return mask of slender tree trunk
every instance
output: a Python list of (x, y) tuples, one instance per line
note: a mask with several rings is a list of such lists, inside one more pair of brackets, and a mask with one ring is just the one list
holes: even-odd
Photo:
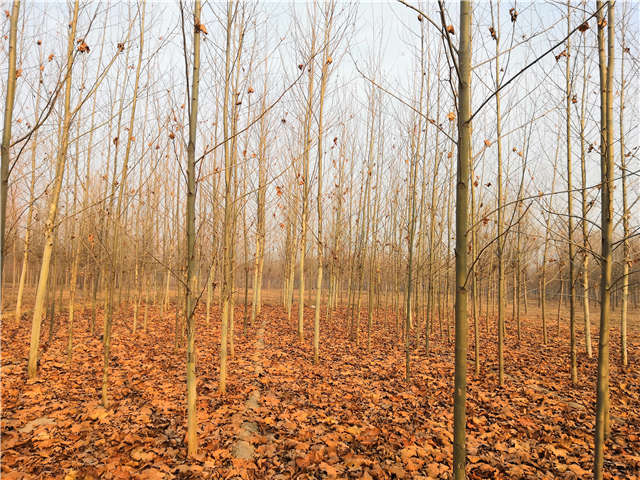
[(459, 81), (458, 88), (459, 107), (458, 118), (458, 148), (456, 202), (456, 290), (455, 313), (455, 360), (453, 461), (454, 479), (465, 480), (465, 468), (466, 388), (467, 384), (466, 375), (467, 337), (468, 333), (467, 314), (467, 277), (468, 271), (467, 258), (469, 175), (469, 164), (471, 153), (471, 68), (472, 48), (471, 30), (472, 18), (472, 5), (470, 1), (461, 0), (460, 5)]
[[(601, 232), (602, 230), (600, 295), (601, 299), (599, 344), (597, 376), (596, 423), (594, 445), (594, 479), (599, 480), (603, 479), (604, 453), (604, 444), (609, 435), (609, 331), (612, 272), (613, 202), (613, 176), (614, 170), (613, 153), (613, 107), (612, 109), (615, 34), (614, 27), (614, 0), (609, 0), (607, 22), (604, 18), (602, 0), (596, 0), (598, 11), (598, 45), (600, 72), (601, 112)], [(605, 47), (604, 32), (607, 26), (607, 53), (605, 56)]]
[[(22, 302), (26, 280), (29, 262), (29, 250), (31, 242), (33, 215), (35, 199), (36, 160), (38, 141), (38, 129), (36, 129), (33, 136), (31, 151), (31, 174), (29, 203), (25, 236), (23, 261), (17, 296), (15, 318), (19, 323), (22, 311)], [(40, 109), (40, 95), (43, 75), (40, 69), (39, 80), (36, 95), (36, 102), (34, 115), (37, 119)], [(41, 49), (40, 59), (40, 63), (42, 63), (43, 54)]]
[(548, 332), (546, 312), (547, 272), (548, 254), (550, 238), (550, 228), (553, 209), (552, 206), (553, 199), (555, 192), (555, 185), (557, 169), (557, 164), (559, 153), (559, 134), (556, 143), (555, 161), (553, 167), (553, 174), (551, 192), (549, 199), (548, 213), (547, 214), (545, 224), (545, 237), (542, 262), (541, 295), (541, 313), (542, 319), (543, 341), (544, 346), (548, 344)]
[[(304, 313), (305, 291), (305, 261), (308, 217), (309, 189), (309, 152), (311, 145), (311, 121), (313, 114), (313, 107), (315, 62), (312, 61), (308, 68), (309, 72), (307, 91), (307, 102), (304, 121), (302, 163), (303, 161), (302, 187), (303, 191), (302, 198), (301, 230), (300, 247), (299, 278), (299, 305), (297, 331), (300, 343), (304, 341)], [(316, 31), (314, 26), (311, 33), (310, 56), (315, 54), (316, 36)]]
[(470, 175), (469, 179), (471, 192), (471, 219), (472, 263), (470, 279), (472, 283), (472, 309), (473, 319), (474, 341), (474, 372), (477, 377), (480, 372), (480, 363), (479, 352), (480, 348), (479, 337), (479, 308), (478, 279), (475, 260), (478, 253), (477, 242), (477, 230), (475, 226), (477, 215), (476, 217), (475, 180), (473, 158), (469, 154), (469, 169)]
[[(566, 121), (566, 144), (567, 166), (567, 190), (568, 226), (568, 239), (569, 267), (568, 271), (569, 275), (568, 283), (569, 291), (570, 349), (570, 371), (571, 381), (574, 386), (577, 382), (577, 363), (575, 329), (575, 286), (574, 263), (575, 258), (573, 238), (573, 200), (571, 138), (571, 119), (570, 117), (572, 96), (571, 73), (570, 62), (571, 58), (570, 43), (570, 36), (566, 42), (566, 66), (565, 71), (566, 107), (565, 111)], [(567, 5), (567, 28), (569, 34), (571, 30), (570, 15), (572, 6)]]
[(28, 367), (28, 379), (36, 378), (37, 373), (41, 324), (47, 288), (51, 259), (53, 251), (58, 204), (64, 173), (70, 132), (71, 118), (71, 89), (74, 46), (79, 7), (79, 0), (75, 0), (69, 31), (67, 49), (63, 123), (61, 140), (56, 159), (56, 171), (50, 198), (47, 219), (45, 227), (45, 241), (40, 272), (36, 294), (32, 326)]
[(584, 66), (580, 113), (580, 136), (581, 158), (581, 200), (582, 222), (581, 220), (583, 249), (582, 256), (582, 279), (583, 309), (586, 353), (590, 359), (593, 355), (592, 351), (591, 328), (590, 314), (589, 307), (589, 267), (588, 238), (587, 217), (588, 213), (587, 196), (586, 162), (585, 139), (585, 127), (586, 115), (585, 111), (587, 87), (587, 56), (586, 45), (583, 49), (583, 60)]
[(195, 242), (196, 232), (195, 227), (196, 175), (195, 154), (197, 130), (200, 58), (200, 33), (202, 29), (200, 16), (201, 12), (201, 0), (195, 0), (194, 19), (194, 34), (192, 82), (189, 117), (189, 140), (187, 150), (187, 200), (186, 211), (187, 223), (186, 227), (187, 243), (187, 253), (186, 257), (187, 277), (185, 289), (186, 295), (186, 307), (185, 318), (187, 329), (186, 373), (187, 399), (187, 453), (190, 458), (196, 456), (198, 447), (197, 424), (196, 359), (195, 342), (196, 332), (195, 309), (197, 303), (195, 290), (197, 286), (195, 280)]
[(231, 146), (229, 141), (230, 135), (229, 115), (230, 103), (231, 48), (234, 1), (227, 1), (227, 11), (225, 63), (225, 78), (223, 108), (223, 133), (225, 141), (224, 146), (225, 167), (224, 171), (225, 179), (225, 191), (223, 237), (223, 279), (222, 292), (223, 304), (221, 324), (220, 366), (219, 389), (220, 393), (226, 393), (228, 344), (228, 330), (230, 322), (232, 289), (231, 280), (232, 256), (231, 252), (232, 246), (232, 218), (233, 210), (232, 189), (233, 167), (232, 163)]
[(6, 256), (6, 243), (5, 235), (7, 199), (10, 170), (10, 154), (11, 134), (13, 118), (13, 111), (16, 87), (16, 60), (17, 32), (20, 4), (20, 0), (14, 0), (10, 17), (8, 56), (8, 66), (4, 115), (4, 120), (2, 142), (0, 149), (1, 153), (0, 180), (0, 216), (1, 214), (0, 227), (1, 258), (0, 267), (0, 283), (2, 283), (2, 272)]
[[(80, 241), (76, 238), (80, 233), (77, 231), (75, 221), (72, 227), (71, 248), (72, 260), (70, 284), (69, 299), (68, 327), (67, 350), (67, 363), (71, 366), (73, 346), (73, 337), (75, 306), (75, 301), (80, 250)], [(79, 158), (78, 151), (78, 142), (76, 141), (75, 149), (74, 170), (73, 211), (74, 217), (77, 211), (78, 181), (78, 162)]]
[(333, 13), (335, 8), (335, 4), (330, 2), (325, 13), (324, 40), (320, 85), (318, 124), (317, 167), (318, 171), (317, 186), (317, 239), (316, 243), (317, 247), (317, 265), (316, 294), (314, 324), (313, 349), (313, 362), (318, 364), (319, 358), (320, 330), (320, 318), (324, 255), (323, 234), (323, 212), (322, 207), (323, 167), (323, 149), (324, 125), (323, 121), (324, 105), (324, 100), (330, 63), (329, 56), (329, 47)]
[(629, 292), (629, 269), (632, 262), (631, 255), (631, 251), (629, 239), (631, 234), (629, 220), (631, 214), (628, 203), (627, 180), (628, 172), (626, 162), (626, 158), (624, 136), (624, 130), (625, 88), (624, 65), (625, 48), (624, 29), (623, 30), (623, 42), (621, 51), (620, 76), (621, 80), (620, 85), (620, 107), (619, 122), (620, 138), (619, 142), (620, 158), (620, 165), (622, 181), (623, 219), (623, 261), (621, 302), (621, 321), (620, 325), (621, 333), (621, 352), (620, 361), (623, 368), (628, 367), (627, 330), (628, 300)]
[[(502, 137), (500, 93), (496, 93), (495, 97), (496, 103), (497, 149), (497, 189), (498, 187), (497, 238), (498, 288), (497, 294), (498, 316), (497, 322), (498, 338), (498, 382), (500, 386), (504, 386), (504, 313), (505, 303), (504, 299), (505, 293), (504, 250), (503, 226), (504, 224), (504, 208), (502, 160)], [(500, 67), (499, 63), (500, 55), (499, 45), (500, 43), (500, 25), (499, 16), (500, 12), (499, 5), (497, 1), (496, 14), (492, 22), (496, 33), (495, 46), (495, 89), (499, 88), (501, 82)], [(492, 18), (494, 17), (492, 8)]]
[[(257, 204), (257, 223), (256, 246), (254, 269), (252, 306), (250, 324), (253, 325), (261, 310), (261, 294), (263, 279), (264, 256), (266, 233), (266, 216), (265, 211), (266, 193), (267, 171), (267, 153), (266, 149), (267, 143), (267, 125), (264, 115), (260, 122), (260, 134), (258, 158), (258, 181)], [(262, 113), (266, 114), (266, 93), (262, 101)], [(267, 70), (265, 65), (264, 90), (265, 94), (267, 90)]]

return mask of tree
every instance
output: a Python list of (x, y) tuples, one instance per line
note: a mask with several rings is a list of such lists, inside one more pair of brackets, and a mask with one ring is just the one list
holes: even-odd
[(620, 346), (621, 352), (620, 361), (623, 368), (628, 367), (627, 330), (627, 319), (628, 315), (630, 266), (632, 262), (630, 242), (630, 220), (631, 212), (629, 208), (629, 203), (627, 187), (629, 173), (627, 163), (627, 152), (625, 152), (624, 118), (625, 102), (625, 78), (624, 61), (627, 50), (625, 39), (625, 28), (623, 27), (622, 31), (623, 37), (620, 61), (620, 99), (619, 130), (620, 138), (619, 142), (620, 162), (620, 166), (622, 181), (622, 198), (623, 248), (622, 291), (622, 299), (620, 323), (621, 336), (620, 341)]
[[(195, 225), (196, 175), (195, 169), (196, 165), (195, 154), (197, 130), (200, 58), (200, 34), (207, 31), (201, 22), (201, 0), (195, 0), (194, 15), (194, 35), (191, 98), (189, 113), (189, 138), (187, 150), (187, 194), (186, 217), (187, 253), (186, 264), (187, 270), (185, 290), (186, 294), (186, 308), (185, 317), (187, 328), (186, 378), (187, 390), (187, 452), (189, 457), (194, 457), (197, 453), (198, 444), (197, 431), (197, 421), (196, 362), (195, 340), (196, 336), (195, 308), (197, 303), (195, 290), (197, 286), (195, 276), (195, 246), (196, 236)], [(187, 54), (185, 50), (185, 62)]]
[[(599, 480), (603, 479), (604, 451), (604, 444), (609, 435), (609, 342), (610, 300), (612, 281), (613, 193), (614, 156), (613, 145), (613, 107), (612, 109), (615, 35), (614, 26), (614, 0), (608, 2), (606, 21), (603, 12), (604, 8), (601, 0), (596, 0), (598, 36), (598, 47), (600, 82), (600, 131), (601, 157), (601, 237), (600, 322), (597, 377), (596, 422), (594, 444), (594, 479)], [(607, 41), (605, 45), (605, 28), (607, 28)]]
[(232, 154), (232, 146), (228, 140), (231, 133), (230, 116), (231, 100), (230, 96), (231, 60), (231, 55), (233, 16), (234, 5), (233, 1), (228, 1), (226, 11), (225, 79), (224, 87), (223, 112), (224, 158), (224, 176), (225, 180), (223, 238), (223, 280), (222, 285), (223, 307), (221, 322), (221, 335), (219, 387), (220, 393), (226, 393), (227, 371), (228, 339), (232, 313), (231, 304), (233, 292), (232, 277), (232, 248), (233, 208), (232, 187), (234, 168)]
[[(22, 303), (29, 261), (29, 250), (32, 238), (32, 225), (34, 212), (35, 202), (36, 172), (36, 156), (38, 141), (38, 132), (37, 129), (34, 133), (31, 149), (31, 178), (29, 196), (29, 201), (24, 246), (23, 260), (16, 303), (16, 310), (15, 315), (16, 321), (19, 321), (22, 313)], [(41, 68), (39, 74), (39, 79), (36, 96), (35, 115), (37, 119), (40, 109), (40, 95), (43, 76), (43, 71)], [(43, 60), (43, 50), (40, 48), (40, 63), (42, 66)]]
[(70, 104), (75, 40), (79, 7), (79, 0), (75, 0), (68, 36), (67, 47), (63, 121), (61, 131), (61, 139), (56, 158), (56, 171), (50, 199), (45, 230), (45, 243), (36, 294), (32, 325), (28, 367), (28, 379), (35, 378), (37, 374), (38, 358), (41, 324), (49, 276), (51, 259), (53, 251), (58, 204), (64, 173), (70, 133), (72, 114)]
[(331, 30), (335, 8), (335, 3), (329, 1), (324, 12), (325, 23), (324, 26), (324, 38), (320, 84), (318, 122), (317, 163), (318, 178), (317, 179), (317, 238), (316, 242), (317, 250), (317, 271), (315, 312), (314, 319), (313, 354), (314, 363), (318, 363), (319, 359), (320, 327), (320, 318), (323, 272), (324, 253), (322, 197), (323, 167), (323, 162), (324, 110), (324, 101), (329, 70), (332, 60), (329, 54)]
[(567, 29), (569, 37), (567, 38), (565, 52), (566, 50), (565, 78), (566, 98), (565, 96), (566, 107), (565, 111), (566, 121), (566, 144), (567, 166), (567, 205), (568, 213), (567, 217), (568, 229), (568, 259), (569, 267), (568, 271), (569, 275), (568, 282), (569, 291), (570, 325), (570, 370), (571, 380), (574, 385), (577, 383), (577, 367), (575, 333), (575, 284), (574, 263), (575, 257), (573, 235), (573, 197), (571, 141), (571, 117), (570, 117), (572, 97), (572, 86), (570, 62), (571, 57), (570, 48), (570, 38), (571, 26), (570, 21), (571, 5), (567, 5)]
[[(305, 111), (303, 124), (302, 153), (302, 174), (300, 180), (302, 188), (301, 222), (300, 245), (299, 276), (299, 304), (297, 330), (300, 343), (304, 338), (304, 315), (305, 293), (305, 263), (307, 236), (309, 208), (309, 193), (310, 189), (309, 180), (309, 159), (312, 140), (311, 135), (311, 123), (313, 115), (313, 105), (315, 76), (315, 62), (312, 60), (315, 55), (317, 31), (314, 21), (310, 34), (310, 52), (309, 54), (310, 64), (308, 68), (308, 78)], [(314, 15), (313, 19), (315, 20), (315, 9), (316, 5), (314, 2)]]
[(458, 67), (459, 71), (458, 86), (459, 107), (458, 112), (458, 142), (456, 196), (456, 289), (455, 312), (455, 360), (453, 469), (455, 480), (465, 479), (465, 463), (466, 451), (465, 440), (466, 418), (466, 367), (468, 325), (467, 316), (467, 287), (468, 269), (467, 262), (469, 161), (471, 156), (471, 71), (472, 45), (471, 31), (472, 17), (472, 3), (468, 0), (461, 0), (460, 5), (460, 37), (458, 49)]
[(504, 386), (504, 294), (505, 290), (504, 269), (504, 247), (505, 243), (504, 220), (503, 172), (502, 151), (502, 134), (500, 92), (499, 91), (501, 83), (500, 78), (500, 65), (499, 67), (500, 53), (499, 49), (500, 41), (499, 4), (497, 2), (497, 10), (496, 21), (494, 21), (492, 27), (495, 33), (495, 87), (496, 91), (495, 98), (496, 105), (497, 167), (497, 187), (498, 191), (497, 200), (497, 231), (496, 235), (497, 245), (496, 251), (497, 255), (498, 284), (497, 293), (498, 315), (497, 321), (498, 345), (498, 382), (500, 386)]
[(11, 135), (12, 127), (17, 75), (16, 74), (16, 56), (17, 32), (20, 4), (20, 0), (14, 0), (10, 17), (9, 43), (7, 81), (4, 115), (2, 142), (0, 147), (1, 157), (0, 180), (0, 213), (1, 217), (0, 234), (1, 252), (0, 279), (3, 279), (2, 273), (5, 262), (5, 251), (6, 247), (5, 238), (6, 214), (8, 188), (10, 171), (10, 153)]

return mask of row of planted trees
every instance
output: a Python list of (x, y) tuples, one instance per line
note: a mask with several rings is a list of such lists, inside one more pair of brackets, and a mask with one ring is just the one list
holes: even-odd
[[(256, 324), (264, 301), (280, 301), (302, 343), (312, 304), (314, 362), (320, 361), (324, 319), (340, 310), (354, 344), (370, 348), (373, 328), (386, 327), (406, 352), (406, 381), (411, 379), (411, 353), (422, 347), (428, 355), (431, 340), (455, 340), (456, 363), (454, 469), (458, 479), (464, 475), (464, 413), (468, 329), (473, 330), (474, 373), (482, 372), (480, 329), (495, 331), (498, 348), (498, 384), (505, 383), (505, 328), (514, 329), (520, 341), (522, 319), (541, 308), (541, 342), (550, 342), (564, 302), (569, 306), (568, 371), (574, 384), (577, 379), (577, 317), (582, 310), (585, 351), (592, 356), (592, 307), (600, 306), (596, 472), (601, 472), (608, 421), (608, 333), (613, 305), (620, 314), (621, 362), (626, 366), (627, 317), (640, 301), (633, 264), (637, 250), (637, 146), (625, 142), (630, 126), (625, 99), (636, 71), (625, 71), (625, 58), (630, 58), (627, 5), (600, 4), (579, 9), (570, 4), (555, 25), (528, 31), (514, 6), (461, 2), (459, 23), (452, 21), (444, 4), (399, 6), (417, 25), (402, 45), (412, 53), (407, 82), (394, 83), (377, 48), (358, 55), (353, 24), (360, 19), (356, 7), (332, 2), (295, 7), (287, 18), (293, 33), (280, 38), (270, 34), (283, 20), (259, 5), (231, 2), (203, 7), (197, 0), (193, 6), (179, 6), (177, 26), (167, 26), (166, 12), (141, 3), (100, 7), (73, 3), (68, 13), (65, 54), (51, 53), (37, 25), (19, 35), (20, 1), (8, 13), (8, 75), (2, 149), (3, 308), (19, 323), (25, 315), (32, 319), (28, 377), (37, 376), (42, 324), (47, 317), (49, 338), (57, 333), (61, 310), (65, 312), (68, 361), (72, 362), (76, 308), (88, 312), (88, 328), (103, 340), (102, 403), (109, 406), (110, 342), (117, 312), (131, 311), (123, 324), (134, 333), (152, 321), (174, 321), (176, 348), (186, 348), (189, 455), (196, 452), (196, 330), (220, 323), (219, 391), (226, 392), (229, 356), (235, 355), (236, 309), (241, 308), (244, 329)], [(536, 39), (552, 31), (564, 39), (549, 48)], [(517, 48), (525, 48), (531, 58), (520, 63)], [(619, 9), (623, 19), (617, 32), (612, 18)], [(483, 72), (491, 81), (476, 82), (474, 72)], [(490, 26), (473, 28), (472, 15)], [(113, 28), (110, 18), (127, 19)], [(277, 299), (264, 297), (279, 288)], [(619, 93), (614, 116), (614, 89)], [(540, 92), (550, 99), (541, 105)], [(601, 175), (592, 174), (599, 162)]]

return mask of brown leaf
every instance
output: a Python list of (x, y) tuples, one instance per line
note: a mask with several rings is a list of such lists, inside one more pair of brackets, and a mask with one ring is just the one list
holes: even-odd
[(143, 447), (136, 447), (130, 454), (133, 459), (138, 461), (147, 463), (152, 461), (156, 458), (156, 454), (153, 452), (144, 450)]
[(334, 479), (337, 477), (338, 473), (335, 467), (325, 462), (321, 462), (319, 466), (326, 474), (328, 479)]
[(98, 407), (92, 410), (88, 413), (88, 417), (93, 420), (97, 420), (100, 421), (104, 420), (111, 413), (104, 408), (105, 407), (99, 406)]
[(85, 39), (82, 39), (78, 41), (78, 45), (77, 50), (80, 52), (84, 53), (88, 53), (90, 52), (90, 48), (89, 47), (84, 40)]
[(590, 28), (588, 22), (585, 22), (578, 26), (578, 30), (583, 33), (589, 29)]
[(30, 433), (36, 428), (40, 426), (53, 424), (55, 421), (54, 419), (47, 417), (41, 417), (39, 418), (28, 422), (25, 426), (18, 430), (19, 432), (24, 433)]
[(161, 480), (165, 479), (165, 473), (160, 470), (156, 468), (146, 468), (138, 477), (142, 480)]
[(198, 31), (203, 33), (208, 36), (208, 32), (204, 24), (200, 23), (198, 24), (196, 24), (195, 27), (196, 32), (198, 32)]

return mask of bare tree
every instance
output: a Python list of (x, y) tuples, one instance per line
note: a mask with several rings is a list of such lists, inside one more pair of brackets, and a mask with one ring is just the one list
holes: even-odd
[(466, 419), (466, 389), (467, 383), (466, 374), (467, 368), (466, 361), (468, 342), (467, 305), (468, 287), (467, 283), (468, 273), (467, 257), (469, 177), (469, 165), (471, 154), (471, 69), (472, 47), (471, 29), (472, 21), (472, 3), (467, 0), (461, 0), (460, 5), (460, 37), (458, 49), (458, 100), (458, 145), (456, 195), (456, 285), (455, 308), (455, 358), (453, 471), (455, 480), (462, 480), (466, 477), (465, 470), (466, 448), (465, 441)]
[(16, 56), (17, 32), (20, 4), (20, 0), (14, 0), (10, 16), (9, 47), (8, 57), (7, 86), (4, 113), (4, 119), (2, 141), (0, 149), (1, 153), (0, 184), (0, 213), (1, 217), (0, 234), (1, 252), (0, 279), (3, 279), (2, 273), (5, 262), (5, 251), (6, 247), (5, 238), (6, 214), (8, 188), (10, 171), (10, 153), (11, 135), (12, 127), (17, 75), (16, 68)]

